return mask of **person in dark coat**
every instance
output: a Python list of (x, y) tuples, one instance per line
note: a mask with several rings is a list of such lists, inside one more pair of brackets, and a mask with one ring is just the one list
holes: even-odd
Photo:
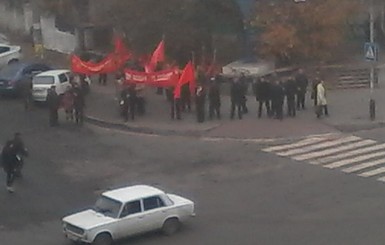
[(1, 158), (3, 168), (7, 176), (6, 181), (7, 191), (11, 193), (15, 191), (12, 186), (14, 181), (15, 177), (21, 177), (21, 170), (23, 163), (22, 159), (18, 158), (20, 156), (28, 156), (28, 152), (21, 137), (21, 133), (15, 133), (13, 140), (8, 140), (4, 146), (1, 153), (2, 160)]
[(48, 91), (47, 98), (47, 102), (49, 110), (49, 123), (51, 127), (59, 125), (58, 124), (58, 111), (60, 104), (60, 98), (56, 92), (56, 88), (55, 86), (51, 86), (51, 87)]
[(248, 113), (247, 102), (247, 97), (246, 97), (248, 89), (249, 84), (249, 80), (242, 72), (240, 79), (239, 77), (239, 82), (242, 88), (242, 98), (241, 105), (243, 115)]
[(297, 109), (300, 110), (300, 109), (304, 110), (305, 108), (305, 101), (308, 84), (308, 79), (306, 75), (304, 73), (303, 69), (299, 69), (298, 72), (298, 73), (295, 78), (295, 79), (297, 86)]
[(295, 101), (295, 97), (297, 92), (297, 89), (296, 82), (293, 77), (289, 77), (285, 84), (285, 90), (287, 102), (287, 106), (288, 116), (291, 117), (295, 117), (296, 113)]
[(106, 86), (107, 82), (107, 74), (105, 73), (101, 73), (100, 75), (99, 73), (99, 77), (98, 81), (99, 79), (99, 84)]
[(237, 110), (238, 118), (241, 119), (242, 119), (242, 108), (243, 92), (243, 88), (241, 84), (240, 84), (238, 80), (234, 79), (232, 82), (231, 89), (230, 94), (231, 92), (231, 109), (230, 118), (232, 119), (234, 118), (235, 110), (236, 108)]
[(174, 119), (181, 120), (181, 106), (180, 99), (175, 99), (174, 96), (174, 87), (169, 87), (171, 88), (166, 89), (166, 93), (167, 99), (170, 103), (171, 109), (170, 111), (171, 119)]
[(189, 85), (189, 83), (185, 83), (187, 84), (182, 85), (181, 90), (181, 99), (180, 97), (181, 105), (181, 109), (184, 113), (185, 112), (187, 108), (188, 113), (189, 112), (191, 112), (191, 95)]
[(129, 111), (129, 101), (128, 86), (125, 86), (120, 93), (120, 103), (121, 113), (124, 120), (124, 122), (126, 122), (128, 121)]
[(77, 83), (73, 89), (73, 105), (74, 109), (75, 119), (76, 124), (80, 124), (81, 125), (83, 124), (84, 112), (85, 102), (84, 93), (82, 89), (80, 88), (78, 84)]
[(270, 85), (268, 81), (263, 77), (259, 78), (258, 78), (254, 85), (254, 93), (256, 97), (256, 101), (259, 103), (258, 110), (258, 118), (261, 118), (262, 114), (263, 106), (265, 106), (267, 115), (270, 117), (271, 115), (270, 96)]
[(13, 187), (12, 187), (15, 177), (16, 170), (17, 166), (17, 160), (14, 146), (12, 140), (8, 140), (5, 144), (2, 150), (2, 155), (1, 153), (2, 161), (2, 165), (3, 169), (6, 174), (6, 188), (8, 192), (13, 193), (14, 191)]
[(33, 87), (32, 80), (32, 76), (27, 76), (22, 80), (21, 87), (21, 93), (23, 101), (24, 107), (24, 108), (26, 111), (30, 109), (32, 100), (32, 91)]
[(198, 85), (196, 92), (196, 99), (195, 97), (196, 103), (197, 120), (199, 123), (203, 123), (205, 119), (205, 109), (206, 93), (204, 88), (203, 85)]
[(317, 77), (312, 83), (312, 89), (311, 98), (312, 98), (314, 102), (314, 106), (317, 106), (318, 103), (317, 98), (317, 87), (320, 82), (320, 78)]
[(131, 117), (131, 120), (134, 120), (135, 118), (136, 109), (137, 101), (137, 97), (136, 84), (132, 83), (133, 84), (130, 84), (128, 89), (129, 101), (129, 109)]
[(208, 93), (209, 103), (209, 115), (210, 121), (213, 117), (215, 113), (218, 120), (219, 119), (221, 118), (220, 111), (221, 101), (220, 94), (220, 90), (219, 81), (216, 79), (218, 78), (212, 78)]
[[(156, 66), (154, 70), (155, 72), (160, 71), (162, 71), (164, 68), (164, 64), (161, 62), (157, 62)], [(156, 94), (161, 95), (163, 95), (163, 88), (161, 87), (157, 87)]]
[(285, 92), (284, 88), (281, 81), (276, 80), (273, 85), (272, 88), (272, 104), (274, 115), (275, 118), (281, 120), (283, 119), (283, 108)]
[(18, 157), (16, 166), (15, 175), (17, 177), (21, 177), (22, 175), (21, 171), (23, 167), (24, 164), (23, 157), (27, 157), (29, 154), (27, 149), (21, 136), (21, 133), (17, 132), (16, 132), (12, 141), (13, 143), (15, 157)]

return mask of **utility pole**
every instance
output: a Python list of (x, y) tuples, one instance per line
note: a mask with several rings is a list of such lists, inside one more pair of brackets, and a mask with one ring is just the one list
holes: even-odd
[(41, 59), (45, 58), (44, 57), (44, 49), (42, 31), (40, 18), (41, 20), (41, 12), (40, 7), (37, 1), (38, 0), (33, 0), (35, 1), (31, 1), (32, 17), (33, 22), (32, 27), (32, 37), (34, 50), (35, 56)]
[[(374, 91), (374, 75), (375, 71), (374, 70), (374, 61), (371, 62), (370, 75), (370, 97), (369, 104), (370, 120), (375, 120), (376, 114), (376, 107), (375, 100), (373, 95)], [(370, 33), (370, 43), (374, 44), (374, 18), (374, 0), (371, 0), (370, 2), (369, 11), (370, 25), (369, 23)]]

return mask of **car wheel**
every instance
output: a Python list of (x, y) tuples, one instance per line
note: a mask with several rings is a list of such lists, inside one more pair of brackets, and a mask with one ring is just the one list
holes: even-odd
[(112, 245), (113, 241), (111, 235), (106, 233), (101, 234), (97, 235), (97, 236), (94, 240), (93, 245)]
[(8, 65), (13, 64), (19, 61), (18, 59), (13, 59), (9, 61), (8, 64)]
[(172, 235), (178, 231), (180, 227), (180, 223), (178, 219), (176, 218), (170, 218), (172, 219), (167, 219), (164, 223), (162, 228), (162, 232), (166, 235), (168, 236)]

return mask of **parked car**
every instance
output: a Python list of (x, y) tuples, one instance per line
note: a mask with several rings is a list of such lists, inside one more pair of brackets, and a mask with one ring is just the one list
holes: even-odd
[(70, 81), (70, 77), (71, 71), (64, 69), (58, 70), (52, 70), (40, 73), (33, 78), (32, 83), (33, 84), (32, 95), (34, 101), (44, 102), (46, 101), (48, 89), (55, 85), (57, 94), (60, 95), (64, 94), (67, 88), (71, 87)]
[(0, 67), (2, 67), (9, 64), (17, 62), (21, 59), (22, 56), (21, 51), (21, 47), (19, 46), (13, 46), (6, 44), (0, 44)]
[(26, 81), (26, 78), (31, 78), (35, 75), (40, 73), (44, 71), (51, 70), (51, 67), (45, 64), (37, 63), (25, 63), (17, 62), (3, 67), (0, 71), (0, 94), (11, 94), (16, 95), (20, 93), (22, 86), (22, 82)]
[(105, 192), (100, 197), (93, 208), (62, 218), (64, 232), (65, 236), (72, 241), (89, 243), (97, 245), (111, 245), (113, 241), (133, 235), (148, 232), (154, 230), (162, 230), (166, 235), (170, 235), (176, 232), (179, 228), (182, 222), (194, 215), (194, 203), (186, 198), (171, 194), (167, 194), (156, 188), (144, 185), (138, 185)]

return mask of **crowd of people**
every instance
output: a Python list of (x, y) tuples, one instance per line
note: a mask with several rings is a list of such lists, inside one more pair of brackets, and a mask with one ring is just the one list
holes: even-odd
[[(328, 116), (328, 112), (326, 96), (326, 92), (323, 81), (317, 78), (310, 84), (307, 76), (301, 68), (295, 74), (285, 77), (280, 77), (276, 74), (271, 74), (267, 76), (257, 77), (246, 76), (245, 74), (230, 78), (219, 75), (209, 76), (198, 70), (196, 77), (197, 83), (195, 94), (191, 94), (188, 83), (181, 87), (181, 97), (177, 99), (174, 98), (174, 87), (166, 88), (165, 93), (167, 99), (170, 104), (170, 115), (172, 119), (181, 120), (184, 112), (191, 112), (192, 108), (192, 102), (195, 101), (195, 109), (197, 122), (201, 123), (205, 121), (207, 112), (209, 120), (222, 118), (221, 111), (222, 87), (230, 84), (229, 92), (231, 101), (230, 110), (230, 119), (238, 118), (242, 119), (244, 114), (249, 113), (247, 97), (251, 88), (257, 102), (257, 117), (260, 118), (265, 110), (267, 117), (276, 119), (283, 120), (284, 116), (284, 106), (286, 103), (286, 116), (295, 118), (297, 110), (306, 110), (306, 93), (311, 89), (311, 98), (314, 100), (315, 112), (318, 119), (323, 115)], [(120, 93), (120, 99), (121, 113), (125, 122), (130, 118), (135, 120), (135, 114), (139, 114), (143, 115), (145, 110), (145, 100), (142, 95), (138, 96), (139, 91), (143, 91), (144, 87), (134, 84), (127, 84), (122, 81), (122, 77), (118, 75), (117, 79), (122, 86)], [(156, 94), (163, 95), (163, 89), (158, 88)]]
[(49, 124), (51, 127), (58, 126), (59, 121), (58, 112), (60, 108), (64, 109), (67, 121), (74, 121), (78, 126), (83, 124), (85, 102), (85, 98), (86, 91), (81, 87), (81, 83), (70, 80), (71, 87), (68, 87), (64, 94), (61, 96), (57, 94), (55, 86), (51, 86), (47, 93), (47, 103), (49, 114)]

